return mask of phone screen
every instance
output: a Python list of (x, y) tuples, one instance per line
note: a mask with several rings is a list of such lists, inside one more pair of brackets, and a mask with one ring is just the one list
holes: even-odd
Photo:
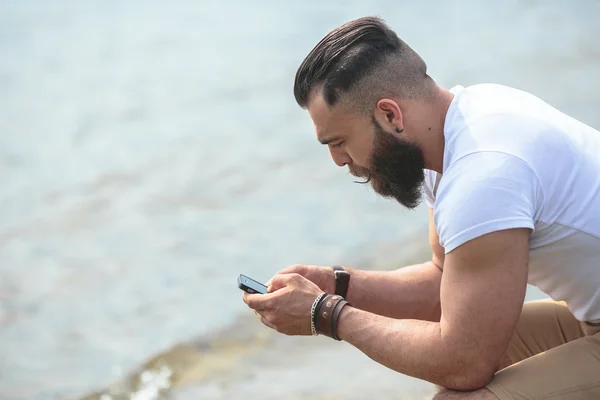
[(256, 293), (265, 294), (267, 291), (267, 286), (256, 281), (244, 275), (240, 275), (238, 279), (238, 285), (241, 289), (246, 291), (250, 293)]

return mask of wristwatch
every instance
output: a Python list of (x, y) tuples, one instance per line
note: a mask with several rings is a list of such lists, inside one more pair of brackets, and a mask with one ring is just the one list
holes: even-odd
[(350, 278), (350, 274), (346, 271), (345, 271), (343, 267), (339, 266), (333, 266), (335, 282), (335, 294), (339, 295), (345, 299), (347, 295), (349, 284)]

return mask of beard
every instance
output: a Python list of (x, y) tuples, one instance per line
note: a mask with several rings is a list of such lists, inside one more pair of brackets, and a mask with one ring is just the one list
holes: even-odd
[(399, 138), (393, 134), (387, 132), (373, 118), (374, 132), (373, 150), (369, 162), (369, 168), (349, 164), (350, 173), (354, 176), (366, 179), (365, 184), (370, 182), (374, 191), (385, 198), (393, 198), (404, 206), (410, 209), (416, 208), (421, 200), (424, 177), (424, 156), (420, 146), (405, 139)]

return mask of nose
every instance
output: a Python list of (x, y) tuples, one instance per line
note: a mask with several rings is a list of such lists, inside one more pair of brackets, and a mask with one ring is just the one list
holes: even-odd
[(351, 159), (347, 153), (334, 149), (330, 149), (330, 153), (333, 160), (337, 166), (342, 167), (343, 167), (351, 163)]

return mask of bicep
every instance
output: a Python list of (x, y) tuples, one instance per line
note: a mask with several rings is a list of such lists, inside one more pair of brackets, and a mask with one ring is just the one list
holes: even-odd
[(429, 208), (429, 241), (432, 251), (432, 261), (441, 271), (443, 268), (444, 260), (445, 256), (444, 248), (440, 244), (439, 237), (435, 226), (434, 219), (434, 212), (432, 208)]
[(528, 267), (528, 242), (530, 230), (521, 228), (498, 231), (481, 236), (466, 243), (446, 254), (445, 264), (440, 293), (442, 314), (440, 324), (442, 338), (453, 348), (460, 352), (458, 359), (466, 363), (474, 363), (478, 369), (485, 371), (484, 376), (491, 376), (500, 363), (520, 314), (526, 290)]

